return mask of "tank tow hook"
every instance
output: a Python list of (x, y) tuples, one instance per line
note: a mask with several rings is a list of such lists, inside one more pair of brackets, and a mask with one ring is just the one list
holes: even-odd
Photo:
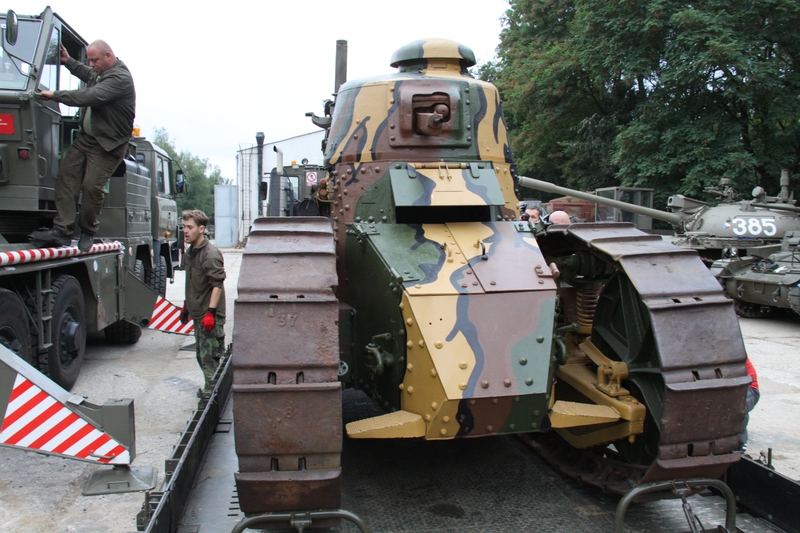
[(696, 493), (699, 488), (713, 487), (718, 490), (724, 495), (726, 502), (726, 521), (725, 526), (718, 526), (716, 530), (719, 533), (734, 533), (739, 531), (736, 527), (736, 503), (734, 493), (727, 484), (717, 479), (675, 479), (648, 483), (635, 487), (622, 498), (617, 506), (615, 514), (614, 533), (624, 533), (624, 518), (628, 507), (638, 496), (655, 493), (663, 493), (662, 499), (666, 498), (679, 497), (682, 502), (682, 507), (692, 533), (701, 533), (705, 530), (699, 517), (695, 515), (687, 499), (691, 495)]

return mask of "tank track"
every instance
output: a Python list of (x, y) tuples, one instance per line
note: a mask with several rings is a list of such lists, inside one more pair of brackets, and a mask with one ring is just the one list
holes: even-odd
[[(645, 433), (637, 438), (646, 440), (648, 432), (658, 431), (658, 440), (649, 445), (648, 461), (631, 460), (617, 452), (627, 448), (627, 441), (583, 450), (572, 448), (556, 433), (526, 435), (523, 440), (567, 475), (614, 493), (624, 493), (641, 483), (669, 479), (695, 477), (717, 478), (733, 463), (740, 459), (738, 436), (744, 416), (746, 387), (749, 383), (744, 365), (746, 356), (732, 302), (725, 297), (716, 281), (692, 250), (683, 250), (627, 225), (580, 224), (544, 236), (539, 242), (546, 255), (564, 256), (576, 252), (585, 252), (613, 267), (620, 282), (607, 284), (600, 297), (591, 334), (593, 343), (606, 346), (605, 356), (628, 363), (630, 375), (621, 384), (644, 404), (653, 420), (645, 422)], [(609, 284), (621, 289), (622, 298), (616, 300)], [(657, 394), (644, 393), (649, 383)], [(649, 353), (640, 346), (655, 347)]]
[(341, 476), (340, 457), (342, 445), (341, 385), (338, 379), (339, 357), (338, 332), (338, 301), (334, 293), (337, 281), (333, 235), (330, 221), (323, 217), (260, 218), (254, 222), (244, 253), (238, 285), (233, 336), (233, 400), (235, 443), (240, 471), (235, 476), (241, 510), (247, 514), (315, 509), (338, 509), (341, 497)]

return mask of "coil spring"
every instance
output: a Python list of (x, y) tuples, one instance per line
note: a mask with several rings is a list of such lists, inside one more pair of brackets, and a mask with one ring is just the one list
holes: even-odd
[(583, 334), (590, 334), (601, 290), (599, 286), (594, 288), (585, 288), (577, 290), (577, 310), (578, 316), (579, 332)]

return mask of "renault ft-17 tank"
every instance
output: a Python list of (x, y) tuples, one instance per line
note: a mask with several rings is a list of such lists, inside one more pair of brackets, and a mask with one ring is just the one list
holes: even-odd
[(771, 198), (760, 186), (753, 189), (753, 200), (736, 200), (737, 195), (725, 179), (721, 180), (721, 188), (707, 188), (706, 192), (720, 199), (720, 205), (710, 206), (705, 202), (680, 195), (674, 195), (668, 198), (667, 204), (672, 213), (618, 201), (554, 185), (550, 183), (525, 177), (520, 179), (520, 185), (545, 192), (566, 195), (644, 215), (667, 222), (673, 226), (675, 235), (667, 239), (678, 246), (697, 250), (707, 264), (726, 256), (746, 253), (749, 248), (779, 243), (787, 231), (800, 231), (800, 207), (795, 206), (793, 195), (789, 193), (789, 172), (783, 171), (781, 178), (781, 193)]
[(344, 83), (337, 93), (331, 116), (315, 120), (328, 127), (324, 156), (334, 201), (329, 217), (274, 217), (255, 220), (243, 257), (236, 300), (233, 351), (235, 436), (239, 467), (236, 477), (240, 507), (245, 513), (336, 508), (340, 503), (342, 433), (342, 386), (362, 390), (383, 414), (345, 425), (350, 438), (412, 438), (432, 440), (536, 433), (560, 437), (537, 439), (534, 444), (557, 462), (564, 450), (579, 449), (592, 458), (577, 475), (607, 489), (623, 492), (642, 482), (691, 476), (717, 477), (740, 456), (738, 436), (743, 426), (747, 378), (744, 348), (733, 307), (694, 250), (681, 249), (626, 224), (591, 224), (554, 226), (536, 236), (530, 223), (517, 220), (513, 161), (497, 88), (468, 74), (475, 60), (470, 48), (448, 40), (434, 39), (413, 42), (396, 51), (391, 61), (397, 73)]
[(723, 286), (727, 295), (733, 300), (737, 314), (750, 318), (762, 318), (775, 316), (784, 312), (800, 314), (800, 231), (790, 231), (785, 234), (781, 244), (754, 248), (750, 248), (747, 256), (741, 257), (737, 255), (716, 261), (711, 265), (711, 271)]

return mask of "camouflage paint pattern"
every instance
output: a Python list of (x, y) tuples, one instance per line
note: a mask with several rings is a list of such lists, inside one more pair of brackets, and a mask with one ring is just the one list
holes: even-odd
[(342, 358), (351, 370), (341, 378), (347, 385), (364, 389), (385, 412), (403, 410), (424, 418), (428, 440), (548, 429), (547, 415), (554, 369), (553, 338), (557, 298), (555, 282), (528, 224), (515, 221), (518, 208), (511, 171), (512, 160), (497, 88), (471, 77), (465, 69), (475, 63), (471, 50), (452, 41), (432, 40), (415, 42), (399, 50), (391, 60), (398, 74), (348, 82), (340, 88), (326, 146), (326, 163), (333, 168), (335, 201), (333, 215), (340, 281), (338, 297), (355, 311), (351, 346), (342, 346)]
[(221, 358), (224, 353), (225, 336), (224, 327), (224, 318), (216, 317), (215, 324), (211, 331), (206, 331), (203, 326), (202, 320), (194, 320), (194, 329), (196, 344), (196, 358), (204, 376), (204, 392), (211, 392), (210, 382)]

